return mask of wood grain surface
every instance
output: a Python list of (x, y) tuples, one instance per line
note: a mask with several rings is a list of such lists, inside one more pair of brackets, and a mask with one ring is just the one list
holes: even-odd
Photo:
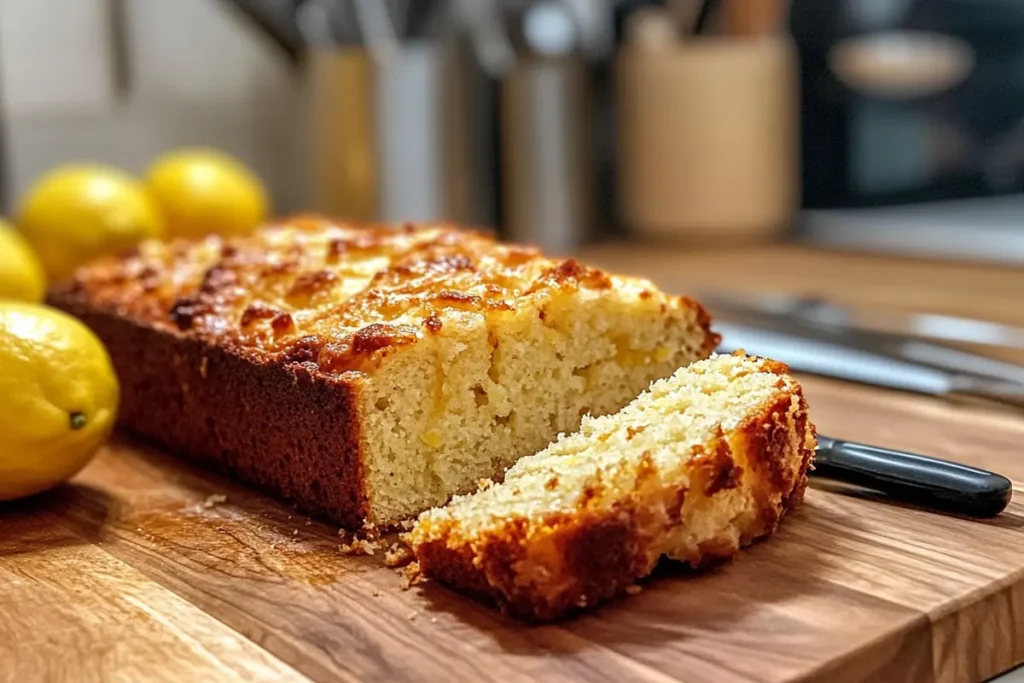
[[(402, 591), (402, 578), (375, 556), (343, 556), (335, 527), (311, 520), (283, 504), (121, 437), (69, 485), (26, 501), (0, 507), (0, 681), (278, 680), (357, 681), (624, 681), (976, 681), (1006, 671), (1024, 658), (1024, 496), (993, 521), (978, 522), (911, 509), (814, 484), (802, 509), (784, 522), (775, 537), (742, 553), (736, 560), (699, 575), (666, 563), (644, 585), (644, 591), (562, 624), (528, 627), (503, 617), (485, 605), (428, 582)], [(831, 435), (920, 451), (997, 470), (1024, 483), (1024, 418), (945, 405), (941, 401), (802, 377), (818, 429)], [(592, 255), (628, 271), (632, 262), (663, 284), (776, 281), (803, 293), (829, 293), (839, 256), (822, 254), (825, 265), (804, 254), (793, 272), (780, 267), (787, 254), (740, 259), (742, 276), (730, 276), (722, 254), (677, 256), (672, 260), (625, 251)], [(982, 314), (968, 302), (986, 296), (1014, 299), (987, 278), (966, 278), (955, 294), (938, 295), (956, 277), (939, 272), (932, 280), (929, 310)], [(901, 292), (920, 305), (929, 284), (885, 284), (880, 265), (859, 302), (877, 297), (899, 305)], [(985, 317), (1010, 321), (1024, 312), (985, 310)], [(1024, 281), (1019, 272), (1002, 272), (1004, 289)], [(223, 504), (203, 505), (216, 493), (227, 496)]]

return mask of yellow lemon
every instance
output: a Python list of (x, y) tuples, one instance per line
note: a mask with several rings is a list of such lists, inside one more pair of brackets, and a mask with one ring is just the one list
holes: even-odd
[(50, 489), (69, 479), (84, 466), (109, 436), (115, 422), (119, 399), (119, 388), (109, 356), (98, 338), (77, 319), (47, 306), (10, 301), (0, 301), (0, 474), (0, 500), (12, 500)]
[(168, 154), (156, 160), (147, 173), (147, 187), (161, 209), (169, 234), (176, 237), (196, 238), (211, 234), (227, 236), (249, 234), (265, 220), (268, 209), (267, 192), (257, 177), (238, 161), (227, 155), (213, 150), (199, 149), (183, 149)]
[(41, 301), (45, 293), (46, 280), (42, 265), (28, 242), (5, 221), (0, 220), (0, 299), (13, 299), (34, 302)]
[(117, 169), (98, 165), (68, 165), (52, 170), (37, 181), (27, 192), (16, 220), (18, 227), (35, 249), (49, 277), (55, 281), (69, 277), (79, 265), (98, 256), (131, 247), (144, 239), (162, 236), (163, 232), (159, 211), (139, 180)]

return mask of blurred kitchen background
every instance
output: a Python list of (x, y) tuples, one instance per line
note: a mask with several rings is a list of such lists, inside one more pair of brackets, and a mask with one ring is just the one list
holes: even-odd
[(0, 87), (4, 210), (10, 215), (19, 196), (46, 170), (69, 161), (101, 161), (140, 173), (155, 156), (174, 147), (201, 145), (222, 149), (248, 165), (267, 185), (276, 214), (314, 210), (354, 219), (409, 220), (449, 219), (496, 227), (508, 238), (531, 241), (561, 253), (591, 242), (625, 239), (700, 246), (798, 240), (832, 247), (1006, 263), (1024, 260), (1024, 5), (1013, 0), (664, 0), (0, 0)]

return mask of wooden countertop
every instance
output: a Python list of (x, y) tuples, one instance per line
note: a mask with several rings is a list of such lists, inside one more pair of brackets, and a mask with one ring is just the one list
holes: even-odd
[[(1023, 497), (995, 520), (981, 522), (947, 517), (813, 487), (804, 506), (783, 524), (776, 537), (741, 554), (736, 561), (696, 576), (666, 566), (637, 594), (565, 623), (531, 628), (504, 618), (482, 604), (429, 583), (405, 592), (380, 557), (345, 557), (338, 552), (337, 529), (297, 514), (292, 508), (129, 441), (116, 440), (72, 484), (31, 500), (0, 506), (0, 681), (460, 680), (837, 681), (968, 681), (985, 679), (1024, 660), (1024, 508)], [(669, 250), (608, 245), (584, 251), (583, 260), (649, 276), (668, 289), (683, 291), (696, 287), (767, 288), (833, 297), (841, 301), (967, 315), (1024, 324), (1024, 271), (923, 263), (808, 251), (793, 247), (676, 253)], [(803, 377), (815, 421), (823, 433), (924, 452), (998, 470), (1024, 483), (1024, 417), (948, 406), (942, 401)]]

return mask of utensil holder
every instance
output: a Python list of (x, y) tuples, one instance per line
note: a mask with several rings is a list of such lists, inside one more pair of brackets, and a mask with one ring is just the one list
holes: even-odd
[(439, 41), (417, 41), (401, 45), (402, 49), (382, 60), (363, 47), (342, 45), (314, 50), (309, 54), (306, 74), (308, 166), (311, 209), (349, 220), (386, 222), (451, 220), (487, 226), (496, 223), (496, 134), (475, 123), (497, 104), (485, 78), (468, 64), (456, 46)]
[(767, 36), (747, 39), (711, 37), (669, 44), (625, 46), (617, 59), (616, 76), (619, 158), (620, 214), (627, 228), (636, 234), (657, 240), (708, 242), (765, 241), (784, 235), (800, 202), (797, 61), (794, 45), (784, 36)]

